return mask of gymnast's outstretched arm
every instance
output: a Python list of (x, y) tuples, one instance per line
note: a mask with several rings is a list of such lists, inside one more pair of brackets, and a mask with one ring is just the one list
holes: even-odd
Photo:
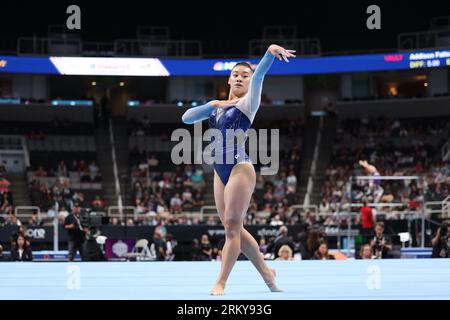
[(208, 119), (211, 113), (214, 108), (210, 102), (207, 103), (193, 108), (191, 108), (184, 113), (182, 117), (182, 121), (186, 124), (192, 124), (196, 122)]
[(192, 124), (196, 122), (201, 121), (208, 119), (211, 113), (214, 108), (225, 108), (233, 106), (240, 100), (238, 99), (233, 99), (231, 100), (213, 100), (203, 105), (198, 106), (190, 109), (185, 112), (182, 117), (182, 121), (187, 124)]
[(271, 67), (276, 56), (279, 60), (283, 59), (287, 62), (289, 62), (288, 57), (295, 57), (294, 53), (293, 55), (294, 50), (287, 50), (277, 45), (271, 45), (268, 49), (258, 65), (250, 81), (249, 90), (244, 100), (246, 100), (242, 105), (243, 108), (250, 113), (255, 113), (259, 107), (261, 100), (262, 87), (265, 76)]

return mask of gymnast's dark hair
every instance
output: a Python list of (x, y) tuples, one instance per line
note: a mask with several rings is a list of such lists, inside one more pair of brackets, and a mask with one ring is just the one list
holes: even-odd
[(243, 62), (239, 62), (234, 65), (232, 69), (232, 71), (235, 67), (240, 66), (244, 66), (250, 68), (250, 69), (253, 73), (254, 71), (250, 63), (242, 61)]

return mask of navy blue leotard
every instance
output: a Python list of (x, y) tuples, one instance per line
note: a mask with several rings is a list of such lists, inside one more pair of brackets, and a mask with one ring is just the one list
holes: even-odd
[[(211, 106), (210, 102), (200, 106), (189, 109), (183, 115), (182, 119), (184, 123), (191, 124), (204, 120), (209, 119), (209, 129), (218, 129), (222, 133), (223, 141), (223, 145), (216, 148), (221, 153), (220, 155), (213, 152), (212, 156), (222, 156), (222, 160), (218, 163), (214, 162), (214, 168), (225, 186), (228, 182), (231, 171), (237, 163), (252, 161), (245, 151), (245, 143), (239, 143), (234, 139), (235, 143), (229, 147), (226, 143), (227, 139), (226, 130), (229, 129), (236, 130), (241, 129), (244, 133), (250, 128), (260, 104), (261, 100), (262, 85), (265, 75), (270, 68), (274, 60), (274, 56), (267, 51), (257, 67), (250, 81), (249, 89), (246, 95), (239, 100), (235, 106), (224, 108), (215, 108)], [(231, 158), (233, 161), (226, 161)]]
[[(230, 174), (233, 168), (237, 163), (246, 162), (251, 162), (250, 157), (246, 154), (245, 147), (245, 143), (237, 143), (237, 139), (234, 139), (232, 146), (227, 148), (227, 129), (232, 130), (242, 129), (244, 133), (251, 127), (251, 121), (244, 113), (234, 106), (226, 108), (219, 119), (217, 119), (217, 107), (212, 112), (209, 119), (209, 129), (218, 129), (225, 139), (221, 141), (223, 145), (217, 149), (222, 153), (218, 154), (213, 150), (212, 155), (213, 157), (218, 156), (219, 161), (214, 163), (214, 168), (224, 185), (226, 185), (229, 179)], [(229, 138), (234, 138), (233, 136), (229, 136)]]

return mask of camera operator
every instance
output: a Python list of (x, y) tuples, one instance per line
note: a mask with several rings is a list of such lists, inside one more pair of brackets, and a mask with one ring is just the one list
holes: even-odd
[(372, 248), (373, 254), (375, 257), (375, 259), (383, 259), (387, 258), (390, 250), (392, 250), (392, 245), (388, 244), (388, 242), (385, 236), (384, 235), (384, 224), (381, 222), (376, 224), (375, 229), (375, 236), (371, 242), (371, 246)]
[(69, 261), (74, 261), (75, 256), (77, 251), (79, 251), (81, 256), (83, 256), (83, 244), (86, 238), (86, 229), (82, 226), (80, 218), (81, 208), (79, 203), (76, 203), (72, 210), (72, 213), (68, 215), (65, 219), (64, 223), (64, 227), (68, 232), (69, 239), (68, 246), (69, 257)]
[(437, 232), (435, 236), (431, 241), (433, 250), (432, 251), (432, 258), (446, 258), (450, 257), (450, 246), (449, 239), (450, 225), (448, 221), (443, 221), (439, 228), (438, 228)]
[(90, 226), (86, 233), (86, 240), (83, 245), (82, 260), (83, 261), (107, 261), (107, 260), (100, 246), (97, 242), (98, 231), (95, 227), (91, 226)]

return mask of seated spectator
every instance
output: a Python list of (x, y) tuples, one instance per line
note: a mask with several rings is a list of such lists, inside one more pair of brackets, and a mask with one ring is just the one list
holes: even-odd
[(199, 188), (198, 187), (195, 191), (194, 195), (193, 204), (196, 206), (204, 206), (205, 204), (203, 193), (201, 189)]
[(83, 159), (78, 164), (78, 172), (80, 176), (80, 182), (91, 182), (89, 168)]
[(93, 211), (100, 211), (104, 209), (105, 204), (104, 200), (101, 199), (99, 195), (96, 195), (94, 200), (91, 203)]
[(372, 250), (372, 248), (370, 244), (366, 244), (361, 247), (359, 255), (361, 259), (365, 260), (368, 259), (373, 259)]
[(152, 168), (154, 168), (158, 166), (159, 165), (159, 161), (153, 153), (148, 160), (148, 163), (149, 171), (152, 171)]
[(60, 162), (58, 166), (57, 171), (58, 177), (68, 177), (68, 171), (66, 166), (64, 162), (65, 161), (60, 161)]
[(293, 170), (291, 170), (290, 172), (289, 170), (289, 174), (286, 179), (287, 185), (287, 187), (291, 187), (294, 193), (296, 191), (297, 179), (297, 178)]
[(262, 254), (266, 254), (268, 245), (267, 247), (266, 239), (263, 237), (262, 237), (259, 242), (259, 247), (260, 251)]
[(0, 194), (4, 194), (8, 192), (9, 192), (10, 183), (4, 176), (0, 176)]
[(294, 260), (293, 255), (293, 251), (290, 247), (289, 245), (284, 245), (279, 249), (278, 253), (278, 257), (274, 260), (281, 261), (287, 261)]
[(89, 166), (90, 181), (93, 182), (97, 182), (99, 179), (99, 168), (93, 160)]
[(208, 225), (212, 226), (217, 225), (216, 218), (213, 216), (209, 216), (206, 222), (206, 225)]
[(185, 188), (185, 189), (182, 195), (182, 206), (183, 210), (188, 210), (192, 208), (193, 206), (192, 194), (189, 188)]
[(167, 245), (164, 239), (163, 238), (161, 231), (159, 228), (155, 228), (153, 239), (153, 243), (150, 246), (150, 250), (152, 258), (157, 261), (166, 261), (167, 259)]
[(322, 242), (319, 247), (315, 254), (313, 259), (316, 260), (334, 260), (335, 258), (334, 256), (329, 254), (328, 252), (328, 248), (327, 243), (323, 242)]
[(21, 221), (17, 218), (15, 214), (11, 213), (6, 217), (5, 222), (6, 225), (19, 226), (19, 228), (22, 224)]
[(197, 188), (202, 187), (204, 186), (203, 173), (203, 171), (199, 168), (197, 168), (190, 178), (191, 178), (193, 186)]
[(72, 198), (74, 204), (77, 204), (82, 207), (86, 207), (85, 206), (84, 194), (81, 192), (75, 192)]
[(22, 234), (19, 234), (15, 240), (15, 244), (13, 249), (11, 251), (11, 261), (33, 261), (33, 257), (31, 249), (26, 243), (25, 238)]
[(89, 169), (85, 161), (84, 160), (80, 160), (78, 163), (78, 168), (77, 168), (79, 172), (84, 172), (88, 170)]
[(47, 175), (47, 173), (43, 167), (44, 166), (39, 166), (39, 167), (35, 172), (35, 176), (38, 177), (46, 177)]
[(177, 193), (171, 198), (170, 203), (170, 209), (172, 213), (181, 213), (182, 211), (181, 209), (182, 201), (180, 198), (179, 193)]
[(270, 225), (273, 226), (280, 226), (284, 224), (284, 223), (281, 219), (280, 215), (278, 214), (276, 214), (271, 220)]
[(28, 220), (28, 225), (33, 226), (35, 226), (39, 224), (38, 217), (36, 212), (33, 212), (31, 216)]
[(323, 198), (319, 206), (319, 212), (322, 214), (328, 214), (330, 211), (330, 207), (329, 203), (326, 198)]
[(146, 178), (148, 173), (148, 164), (143, 161), (142, 160), (138, 166), (138, 170), (136, 174), (138, 176), (136, 177), (145, 178)]
[(77, 160), (73, 160), (72, 163), (70, 170), (71, 171), (79, 171), (79, 167), (78, 162)]
[(207, 234), (203, 234), (201, 238), (199, 251), (198, 255), (198, 259), (201, 261), (211, 261), (212, 259), (212, 247)]
[(311, 212), (310, 210), (307, 210), (304, 215), (303, 220), (303, 221), (306, 225), (313, 226), (315, 225), (316, 221), (315, 217)]

